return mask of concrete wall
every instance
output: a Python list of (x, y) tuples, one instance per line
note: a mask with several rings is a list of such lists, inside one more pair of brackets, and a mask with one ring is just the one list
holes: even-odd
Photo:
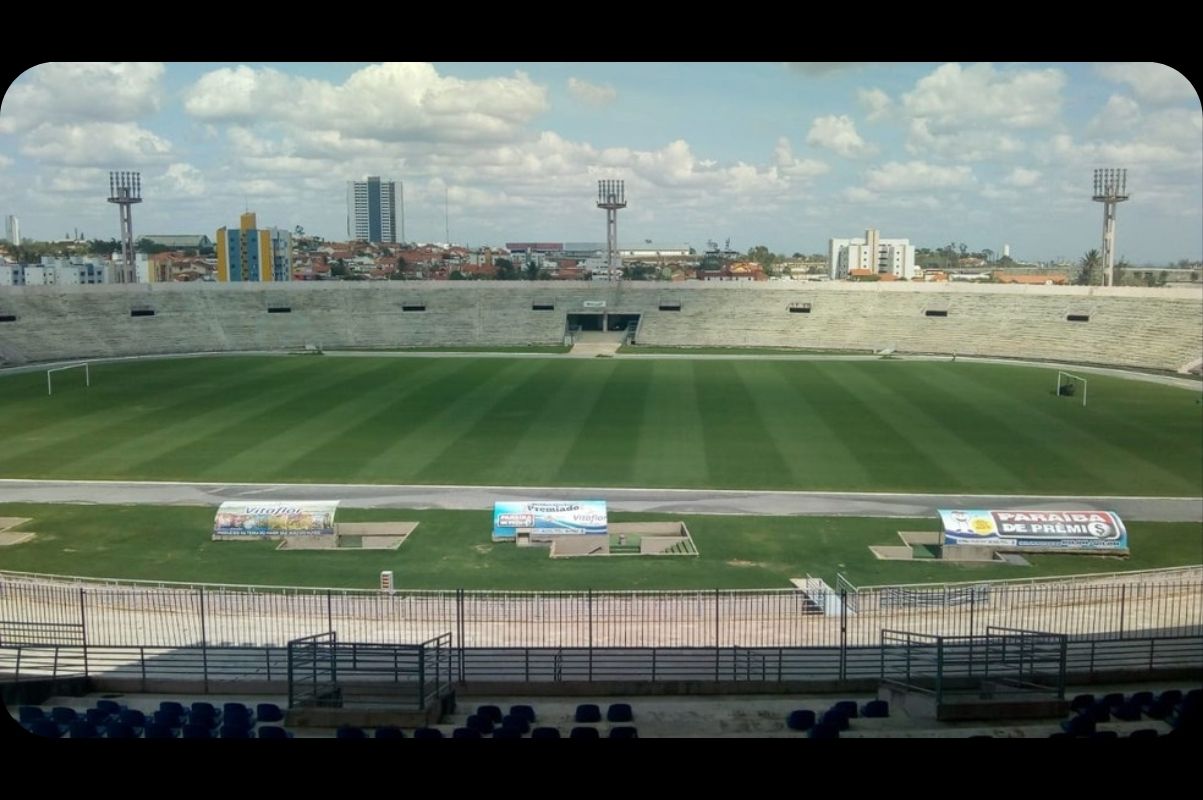
[[(770, 283), (688, 284), (581, 282), (306, 282), (270, 285), (208, 283), (0, 288), (0, 315), (16, 315), (16, 322), (0, 322), (0, 364), (155, 353), (297, 348), (314, 343), (327, 349), (419, 346), (561, 344), (567, 314), (599, 310), (584, 307), (584, 301), (604, 301), (606, 312), (643, 314), (638, 341), (650, 345), (719, 346), (772, 346), (833, 349), (871, 349), (1050, 359), (1174, 370), (1203, 354), (1203, 287), (1165, 289), (897, 283)], [(810, 313), (789, 313), (790, 305), (809, 302)], [(134, 308), (154, 309), (155, 316), (130, 317)], [(1068, 322), (1067, 314), (1089, 314), (1089, 322)], [(555, 311), (532, 311), (533, 303), (552, 303)], [(403, 311), (405, 304), (425, 304), (425, 311)], [(291, 313), (267, 313), (270, 306), (290, 307)], [(663, 304), (680, 304), (680, 311), (659, 310)], [(928, 317), (926, 311), (945, 311), (948, 316)]]

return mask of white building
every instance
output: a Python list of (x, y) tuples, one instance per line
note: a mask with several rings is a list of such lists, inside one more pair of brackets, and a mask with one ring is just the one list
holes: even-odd
[(907, 239), (881, 239), (877, 230), (867, 229), (864, 239), (830, 239), (829, 256), (830, 278), (835, 279), (847, 279), (851, 270), (868, 270), (877, 274), (893, 274), (896, 278), (908, 280), (915, 277), (914, 250)]
[(348, 209), (348, 239), (378, 243), (396, 243), (396, 219), (395, 182), (383, 181), (377, 176), (372, 176), (363, 181), (348, 181), (347, 205)]
[(268, 229), (271, 249), (273, 276), (273, 281), (291, 281), (293, 276), (293, 254), (292, 233), (282, 229), (273, 227)]
[(5, 234), (5, 238), (10, 244), (19, 245), (21, 240), (20, 235), (19, 221), (16, 215), (9, 215), (6, 217)]

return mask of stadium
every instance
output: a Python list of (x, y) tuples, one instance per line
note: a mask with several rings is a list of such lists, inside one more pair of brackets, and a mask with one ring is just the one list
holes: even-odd
[[(724, 694), (799, 697), (834, 691), (910, 709), (932, 704), (939, 720), (980, 719), (989, 693), (1053, 716), (1068, 709), (1064, 687), (1144, 680), (1197, 683), (1203, 670), (1203, 415), (1200, 408), (1203, 302), (1198, 290), (907, 283), (696, 284), (406, 281), (379, 283), (29, 287), (0, 295), (0, 556), (0, 660), (9, 706), (69, 693), (66, 687), (146, 694), (287, 697), (289, 728), (391, 724), (472, 730), (454, 699)], [(1086, 555), (1044, 551), (956, 561), (941, 553), (939, 508), (1118, 513), (1126, 527), (1126, 552)], [(606, 500), (612, 525), (681, 525), (690, 543), (676, 559), (624, 539), (604, 554), (657, 557), (573, 558), (489, 539), (494, 502)], [(357, 534), (346, 548), (282, 551), (275, 541), (228, 543), (211, 536), (218, 504), (266, 501), (338, 501), (340, 525), (416, 524), (399, 545), (374, 550)]]

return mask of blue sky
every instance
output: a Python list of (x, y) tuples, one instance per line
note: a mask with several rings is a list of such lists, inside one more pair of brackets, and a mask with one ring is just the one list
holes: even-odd
[(105, 199), (109, 169), (142, 171), (145, 202), (134, 211), (136, 233), (209, 233), (233, 223), (247, 205), (264, 225), (299, 226), (330, 239), (346, 238), (346, 181), (370, 174), (404, 182), (407, 239), (443, 242), (445, 197), (453, 242), (474, 245), (520, 240), (603, 241), (605, 215), (593, 206), (598, 178), (625, 178), (629, 205), (618, 217), (621, 242), (704, 245), (728, 239), (740, 251), (762, 243), (779, 252), (824, 252), (829, 238), (859, 235), (867, 226), (925, 247), (960, 242), (1029, 260), (1072, 259), (1100, 245), (1102, 207), (1090, 200), (1094, 167), (1127, 167), (1132, 199), (1119, 208), (1118, 253), (1135, 263), (1203, 258), (1203, 117), (1197, 92), (1176, 70), (1154, 63), (487, 63), (379, 64), (332, 63), (52, 63), (33, 68), (17, 79), (0, 104), (0, 215), (17, 214), (25, 237), (48, 239), (79, 229), (90, 238), (117, 236), (117, 212)]

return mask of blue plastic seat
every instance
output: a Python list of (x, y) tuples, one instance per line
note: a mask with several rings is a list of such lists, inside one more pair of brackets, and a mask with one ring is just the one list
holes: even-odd
[(113, 700), (103, 699), (95, 702), (95, 708), (106, 712), (111, 715), (119, 715), (122, 710), (125, 708)]
[(244, 739), (255, 738), (255, 732), (247, 726), (224, 724), (220, 730), (220, 738), (225, 739)]
[(145, 714), (141, 710), (128, 708), (121, 711), (118, 716), (120, 721), (135, 728), (141, 728), (145, 726), (146, 722)]
[(404, 733), (399, 726), (383, 726), (376, 728), (374, 734), (374, 738), (379, 739), (401, 739), (406, 737)]
[(42, 708), (38, 706), (19, 706), (19, 722), (23, 724), (30, 724), (37, 721), (48, 718)]
[(261, 703), (256, 706), (255, 717), (261, 722), (277, 722), (284, 720), (284, 713), (276, 704), (268, 703)]
[(825, 712), (822, 716), (819, 724), (824, 724), (833, 727), (837, 730), (847, 730), (849, 726), (849, 719), (845, 714), (844, 709), (833, 707)]
[(1133, 693), (1128, 702), (1134, 704), (1142, 709), (1152, 704), (1155, 698), (1153, 691), (1141, 691)]
[(842, 713), (846, 719), (854, 719), (859, 717), (858, 706), (856, 701), (846, 700), (835, 703), (831, 710)]
[(362, 729), (356, 726), (344, 725), (337, 728), (335, 736), (338, 739), (366, 739), (367, 735)]
[(1109, 704), (1108, 706), (1105, 700), (1097, 702), (1083, 712), (1093, 718), (1096, 723), (1110, 722), (1111, 718), (1111, 710)]
[(175, 727), (155, 722), (152, 722), (147, 724), (144, 730), (144, 738), (149, 739), (169, 739), (176, 738), (176, 731)]
[(467, 727), (458, 727), (453, 730), (451, 738), (456, 739), (479, 739), (483, 738), (479, 730)]
[(888, 701), (878, 699), (870, 701), (864, 705), (861, 712), (861, 716), (865, 718), (889, 718), (889, 705)]
[(495, 730), (492, 735), (492, 738), (496, 740), (505, 739), (522, 739), (523, 737), (521, 733), (515, 729), (502, 727)]
[(223, 716), (227, 716), (234, 714), (250, 716), (251, 712), (249, 708), (244, 704), (240, 702), (226, 702), (223, 706)]
[(1172, 706), (1181, 701), (1183, 697), (1183, 691), (1176, 689), (1172, 689), (1170, 690), (1166, 690), (1160, 693), (1157, 698), (1157, 701), (1166, 703)]
[(633, 712), (631, 706), (626, 703), (610, 704), (607, 710), (606, 719), (608, 722), (615, 723), (632, 722), (633, 718)]
[(596, 723), (601, 722), (602, 718), (599, 707), (595, 704), (581, 704), (576, 707), (574, 721), (578, 723)]
[(194, 720), (198, 716), (206, 718), (210, 722), (209, 727), (214, 727), (221, 719), (221, 713), (213, 704), (202, 701), (192, 703), (190, 715), (190, 720)]
[(443, 733), (439, 728), (424, 727), (415, 729), (413, 739), (440, 739), (445, 738)]
[(30, 723), (28, 727), (29, 731), (35, 735), (40, 737), (53, 738), (60, 738), (65, 731), (56, 723), (52, 719), (45, 718), (36, 720)]
[(489, 717), (476, 714), (468, 715), (465, 726), (478, 731), (483, 735), (490, 735), (494, 730), (494, 723)]
[(1087, 710), (1080, 714), (1060, 724), (1064, 732), (1071, 736), (1087, 736), (1094, 732), (1096, 722), (1092, 715)]
[(131, 726), (123, 722), (117, 721), (112, 721), (106, 727), (106, 738), (113, 739), (127, 739), (138, 738), (138, 732)]
[(181, 728), (185, 721), (180, 714), (170, 711), (160, 710), (153, 713), (151, 723), (171, 728)]
[(537, 727), (532, 730), (531, 735), (531, 739), (558, 739), (562, 738), (561, 734), (558, 728), (552, 727)]
[(489, 719), (496, 725), (500, 724), (503, 717), (500, 707), (493, 705), (480, 705), (477, 710), (476, 715)]
[(54, 707), (50, 713), (50, 719), (60, 725), (69, 725), (79, 718), (79, 714), (74, 708), (66, 707)]
[(107, 723), (110, 719), (112, 715), (110, 711), (98, 708), (90, 708), (85, 711), (85, 720), (94, 725), (99, 726)]
[(515, 705), (510, 707), (510, 716), (520, 716), (525, 718), (527, 722), (532, 724), (537, 721), (535, 711), (531, 705)]
[(1101, 702), (1110, 709), (1113, 709), (1124, 703), (1126, 699), (1124, 694), (1121, 691), (1116, 693), (1110, 693), (1104, 696)]
[(1082, 694), (1074, 697), (1071, 702), (1069, 708), (1072, 713), (1077, 713), (1095, 704), (1096, 699), (1093, 694)]
[(1116, 719), (1124, 721), (1139, 721), (1141, 718), (1141, 705), (1133, 700), (1128, 700), (1111, 711)]
[[(814, 739), (834, 739), (839, 738), (840, 729), (837, 725), (825, 721), (821, 721), (809, 730), (808, 737)], [(844, 721), (846, 725), (846, 719)]]
[(186, 717), (188, 713), (188, 709), (182, 704), (176, 701), (161, 701), (158, 710), (182, 719)]
[(518, 716), (508, 715), (503, 717), (501, 727), (515, 730), (520, 734), (525, 734), (529, 732), (531, 728), (530, 722), (524, 716)]
[(572, 729), (569, 736), (570, 739), (600, 739), (600, 734), (596, 728), (590, 727), (579, 726)]
[(182, 731), (182, 739), (209, 739), (213, 738), (211, 729), (208, 725), (195, 723), (188, 723), (183, 726)]
[(803, 709), (791, 711), (787, 718), (787, 727), (791, 730), (802, 731), (806, 731), (813, 727), (816, 721), (816, 715), (813, 710)]
[(610, 729), (608, 738), (613, 739), (633, 739), (638, 738), (637, 729), (633, 726), (617, 726)]
[(96, 726), (85, 719), (72, 722), (69, 728), (70, 738), (75, 739), (93, 739), (100, 738), (100, 734)]
[(258, 728), (258, 739), (282, 739), (293, 738), (292, 734), (282, 727), (273, 725), (266, 725)]

